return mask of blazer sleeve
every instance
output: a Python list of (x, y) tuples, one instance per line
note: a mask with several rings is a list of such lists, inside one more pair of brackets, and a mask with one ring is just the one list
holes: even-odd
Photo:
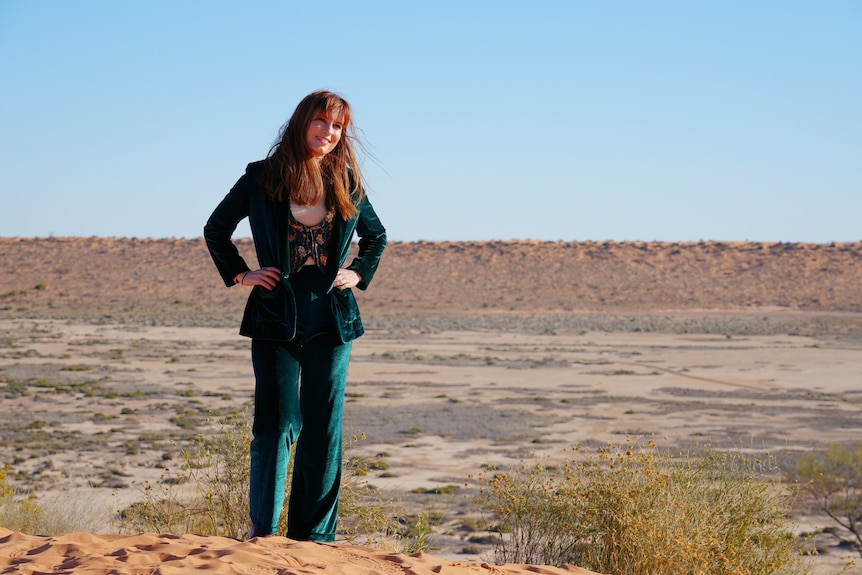
[(347, 268), (356, 271), (362, 278), (357, 287), (362, 290), (366, 289), (372, 280), (378, 266), (380, 258), (385, 247), (387, 239), (386, 232), (367, 196), (364, 196), (358, 205), (359, 213), (356, 229), (359, 239), (357, 256)]
[(236, 246), (231, 240), (232, 235), (240, 221), (249, 215), (250, 193), (253, 183), (252, 177), (248, 169), (215, 209), (204, 226), (204, 237), (210, 254), (222, 278), (227, 286), (235, 285), (234, 278), (239, 274), (250, 270), (248, 265), (240, 255)]

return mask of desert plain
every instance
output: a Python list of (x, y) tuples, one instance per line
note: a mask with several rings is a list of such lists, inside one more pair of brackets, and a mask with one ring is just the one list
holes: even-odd
[[(445, 516), (433, 539), (435, 563), (424, 556), (412, 568), (418, 572), (457, 572), (490, 561), (490, 536), (474, 529), (477, 510), (470, 503), (483, 468), (512, 465), (533, 457), (561, 457), (567, 447), (593, 448), (634, 438), (653, 438), (666, 447), (685, 449), (701, 447), (771, 454), (788, 469), (802, 453), (862, 437), (862, 242), (826, 244), (727, 242), (498, 242), (391, 242), (369, 290), (357, 294), (367, 331), (354, 345), (345, 412), (345, 436), (365, 436), (350, 449), (379, 463), (366, 480), (414, 509), (433, 507)], [(253, 390), (248, 341), (237, 333), (247, 289), (223, 286), (201, 239), (53, 238), (0, 238), (0, 455), (12, 482), (42, 496), (84, 502), (82, 529), (94, 535), (56, 544), (103, 545), (112, 528), (111, 516), (136, 499), (142, 482), (159, 480), (195, 434), (213, 432), (212, 418), (250, 408)], [(815, 574), (839, 573), (852, 551), (821, 533)], [(801, 531), (817, 533), (831, 522), (811, 509), (799, 509), (792, 519)], [(28, 544), (24, 535), (0, 532), (0, 549)], [(254, 266), (253, 242), (240, 239), (237, 247)]]

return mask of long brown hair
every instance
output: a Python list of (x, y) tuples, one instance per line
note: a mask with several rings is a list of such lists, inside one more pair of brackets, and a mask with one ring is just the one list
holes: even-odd
[[(363, 194), (361, 173), (355, 150), (356, 145), (361, 146), (355, 131), (351, 106), (343, 97), (330, 91), (320, 90), (308, 95), (299, 103), (291, 117), (281, 130), (279, 138), (268, 154), (260, 180), (266, 191), (269, 199), (275, 201), (293, 201), (300, 204), (311, 205), (324, 198), (328, 209), (333, 210), (344, 219), (354, 217), (358, 211), (356, 207)], [(310, 122), (321, 113), (342, 119), (342, 137), (333, 150), (318, 160), (312, 154), (305, 139)]]

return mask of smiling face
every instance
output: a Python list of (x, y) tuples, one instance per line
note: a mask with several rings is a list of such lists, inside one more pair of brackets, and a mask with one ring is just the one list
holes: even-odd
[(310, 152), (313, 157), (321, 158), (332, 151), (341, 139), (343, 128), (345, 127), (344, 114), (338, 112), (322, 110), (313, 116), (308, 126), (306, 133), (306, 143)]

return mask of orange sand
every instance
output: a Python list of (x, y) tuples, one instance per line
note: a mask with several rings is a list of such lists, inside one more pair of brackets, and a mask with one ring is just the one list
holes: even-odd
[(242, 542), (230, 538), (147, 534), (98, 536), (86, 533), (73, 533), (56, 537), (27, 536), (0, 528), (0, 573), (85, 575), (168, 575), (204, 572), (220, 575), (244, 574), (303, 575), (307, 574), (346, 575), (397, 574), (423, 575), (427, 574), (468, 575), (483, 573), (498, 575), (541, 574), (577, 574), (588, 575), (593, 572), (567, 565), (558, 567), (511, 565), (498, 566), (477, 562), (452, 562), (424, 554), (410, 556), (351, 545), (298, 542), (279, 536)]

